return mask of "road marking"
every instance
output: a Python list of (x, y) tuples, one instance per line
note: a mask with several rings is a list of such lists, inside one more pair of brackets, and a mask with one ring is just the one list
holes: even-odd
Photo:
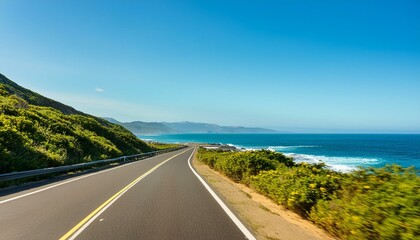
[(175, 155), (160, 163), (155, 166), (147, 172), (142, 175), (133, 181), (125, 187), (111, 197), (92, 212), (80, 222), (64, 235), (59, 240), (68, 240), (66, 239), (73, 240), (85, 229), (98, 217), (116, 201), (126, 192), (136, 184), (148, 175), (167, 162), (176, 157), (192, 149), (188, 149)]
[(227, 214), (239, 229), (240, 229), (247, 239), (252, 240), (256, 240), (256, 239), (252, 234), (243, 224), (233, 213), (226, 205), (217, 195), (193, 168), (190, 162), (195, 151), (195, 147), (194, 150), (188, 160), (188, 164), (190, 168), (195, 175), (208, 191), (216, 201)]
[[(18, 196), (8, 199), (0, 201), (0, 205), (1, 204), (15, 200), (25, 197), (41, 192), (60, 186), (65, 184), (73, 182), (79, 180), (89, 177), (99, 174), (118, 169), (122, 167), (129, 166), (129, 165), (137, 163), (139, 161), (135, 161), (130, 163), (124, 164), (120, 166), (115, 167), (101, 171), (76, 178), (66, 181), (60, 183), (41, 189), (31, 192)], [(159, 156), (155, 156), (141, 161), (145, 161), (153, 159)]]

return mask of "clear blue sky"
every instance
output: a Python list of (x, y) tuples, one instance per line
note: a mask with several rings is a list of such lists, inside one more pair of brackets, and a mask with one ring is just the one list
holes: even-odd
[(0, 72), (19, 84), (91, 114), (112, 117), (124, 121), (191, 121), (215, 123), (225, 125), (259, 126), (289, 131), (312, 132), (420, 132), (420, 5), (419, 1), (243, 1), (128, 1), (42, 0), (38, 1), (2, 0), (0, 4)]

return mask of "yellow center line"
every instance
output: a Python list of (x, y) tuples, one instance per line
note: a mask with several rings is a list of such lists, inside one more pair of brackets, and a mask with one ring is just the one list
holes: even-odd
[(155, 166), (151, 169), (133, 181), (115, 194), (107, 200), (92, 212), (75, 226), (73, 228), (60, 238), (60, 240), (66, 240), (71, 236), (79, 229), (83, 226), (99, 212), (109, 204), (115, 199), (120, 196), (125, 192), (132, 187), (141, 180), (148, 175), (167, 162), (172, 159), (190, 150), (191, 149), (189, 149), (171, 157)]

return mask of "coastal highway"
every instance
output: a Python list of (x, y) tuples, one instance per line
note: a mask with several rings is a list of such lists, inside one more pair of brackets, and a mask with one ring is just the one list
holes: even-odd
[(10, 194), (3, 194), (0, 198), (0, 239), (137, 239), (255, 239), (252, 235), (232, 213), (216, 195), (194, 171), (190, 164), (194, 149), (190, 148), (164, 154), (143, 160), (46, 184)]

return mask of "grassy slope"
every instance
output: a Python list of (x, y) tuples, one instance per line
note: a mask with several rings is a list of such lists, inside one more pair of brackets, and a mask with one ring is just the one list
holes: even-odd
[(0, 84), (3, 84), (4, 89), (10, 94), (16, 95), (24, 100), (28, 103), (34, 105), (40, 106), (51, 107), (59, 110), (65, 114), (78, 114), (85, 115), (84, 113), (80, 112), (69, 106), (65, 105), (61, 103), (45, 97), (28, 89), (22, 87), (10, 80), (6, 77), (0, 73)]
[(0, 173), (57, 166), (138, 153), (153, 150), (150, 146), (138, 139), (130, 132), (118, 125), (110, 123), (105, 120), (82, 113), (68, 106), (42, 96), (27, 89), (21, 87), (0, 74)]

